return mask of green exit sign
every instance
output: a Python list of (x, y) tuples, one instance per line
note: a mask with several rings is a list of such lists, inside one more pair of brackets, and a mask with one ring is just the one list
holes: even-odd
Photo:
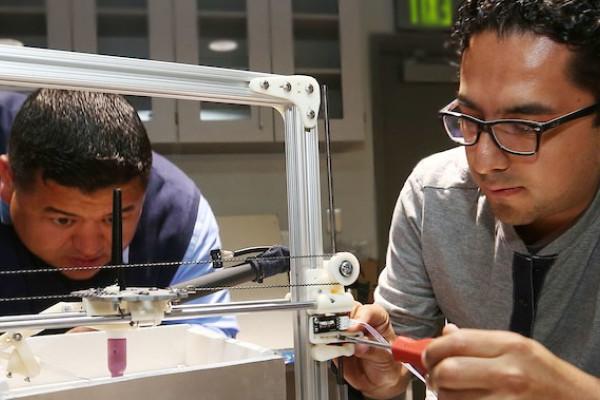
[(396, 6), (397, 22), (399, 28), (448, 28), (452, 26), (455, 7), (453, 0), (396, 0)]

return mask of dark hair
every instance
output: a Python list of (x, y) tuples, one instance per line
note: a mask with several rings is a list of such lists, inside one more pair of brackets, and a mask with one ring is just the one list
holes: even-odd
[(575, 85), (592, 93), (596, 99), (600, 101), (600, 1), (596, 0), (464, 0), (458, 11), (458, 17), (453, 29), (452, 40), (460, 55), (468, 47), (471, 36), (486, 30), (495, 31), (500, 36), (512, 33), (524, 33), (529, 32), (547, 37), (558, 43), (565, 44), (575, 53), (568, 68), (567, 75)]
[(120, 95), (101, 93), (48, 89), (40, 89), (30, 95), (15, 118), (9, 141), (8, 155), (16, 186), (25, 189), (30, 188), (39, 170), (43, 180), (52, 180), (61, 185), (78, 188), (85, 192), (92, 192), (99, 189), (128, 182), (139, 176), (146, 186), (152, 163), (151, 145), (145, 129), (134, 108)]

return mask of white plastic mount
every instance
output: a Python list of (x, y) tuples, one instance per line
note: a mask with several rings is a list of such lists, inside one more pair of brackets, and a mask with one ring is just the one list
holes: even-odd
[(316, 308), (307, 311), (309, 315), (309, 340), (312, 345), (311, 354), (316, 361), (324, 361), (343, 356), (349, 356), (354, 354), (354, 344), (345, 342), (341, 339), (339, 335), (352, 336), (362, 336), (362, 332), (346, 332), (350, 325), (350, 314), (355, 304), (354, 299), (350, 292), (346, 292), (344, 287), (353, 283), (359, 276), (359, 263), (356, 257), (350, 253), (337, 253), (324, 263), (323, 268), (319, 269), (312, 269), (307, 272), (308, 283), (319, 283), (328, 282), (337, 283), (337, 285), (320, 285), (311, 287), (310, 297), (316, 300)]
[[(28, 380), (36, 376), (40, 373), (40, 365), (39, 361), (33, 354), (27, 343), (27, 338), (40, 332), (43, 329), (26, 329), (24, 330), (18, 330), (8, 331), (0, 336), (0, 358), (6, 359), (6, 370), (7, 376), (11, 377), (16, 374), (23, 376)], [(72, 312), (79, 312), (82, 310), (81, 303), (74, 303), (60, 302), (39, 313), (46, 314)], [(0, 399), (2, 399), (2, 384), (0, 381)]]
[[(256, 92), (288, 100), (300, 109), (304, 126), (307, 130), (316, 126), (320, 104), (320, 90), (318, 82), (310, 76), (298, 75), (287, 76), (261, 77), (251, 79), (249, 85), (250, 89)], [(283, 116), (285, 110), (275, 107)]]
[(1, 357), (6, 358), (7, 362), (6, 367), (7, 377), (12, 377), (14, 373), (24, 376), (27, 381), (31, 378), (37, 376), (41, 371), (39, 360), (34, 356), (32, 351), (26, 341), (26, 337), (19, 332), (11, 331), (2, 335), (2, 347), (9, 348), (10, 350), (8, 354), (3, 352)]
[(142, 288), (137, 288), (133, 287), (120, 290), (117, 285), (99, 289), (90, 289), (71, 293), (74, 296), (82, 297), (84, 309), (89, 316), (101, 316), (130, 315), (132, 323), (136, 325), (157, 325), (161, 323), (165, 313), (170, 311), (172, 307), (172, 301), (186, 297), (188, 293), (184, 290), (176, 289)]
[(360, 271), (360, 264), (357, 258), (352, 254), (348, 252), (341, 252), (333, 255), (329, 260), (325, 262), (325, 267), (331, 279), (339, 283), (344, 286), (348, 286), (354, 283), (358, 279)]

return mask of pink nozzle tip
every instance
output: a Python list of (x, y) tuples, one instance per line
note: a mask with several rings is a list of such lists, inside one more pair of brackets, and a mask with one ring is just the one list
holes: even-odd
[(109, 338), (107, 343), (108, 359), (108, 367), (112, 377), (117, 377), (122, 376), (126, 368), (127, 360), (127, 343), (126, 338)]

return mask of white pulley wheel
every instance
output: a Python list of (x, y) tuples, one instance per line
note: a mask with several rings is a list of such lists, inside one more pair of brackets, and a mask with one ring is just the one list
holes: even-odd
[(327, 262), (327, 272), (333, 280), (344, 286), (348, 286), (354, 283), (358, 278), (360, 270), (360, 265), (358, 260), (352, 253), (346, 252), (340, 252), (332, 256)]

